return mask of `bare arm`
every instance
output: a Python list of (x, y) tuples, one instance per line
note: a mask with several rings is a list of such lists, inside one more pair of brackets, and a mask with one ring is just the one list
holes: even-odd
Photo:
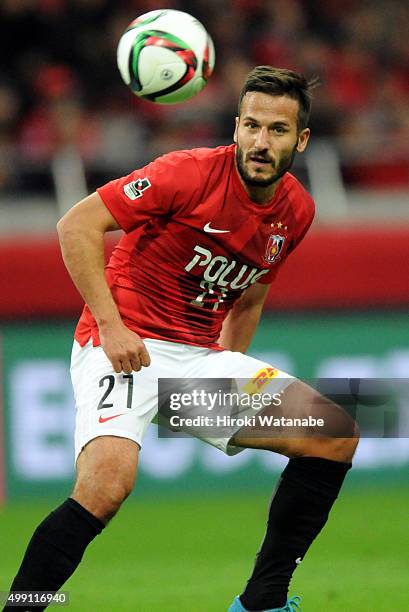
[(221, 346), (232, 351), (239, 351), (244, 353), (250, 344), (260, 318), (264, 302), (269, 289), (269, 285), (256, 283), (245, 291), (228, 315), (224, 321), (221, 334), (218, 341)]
[(149, 355), (140, 337), (123, 324), (105, 277), (104, 268), (104, 233), (120, 228), (98, 194), (94, 193), (78, 203), (64, 215), (57, 225), (63, 259), (75, 285), (92, 312), (99, 328), (101, 344), (115, 371), (129, 373), (133, 370), (139, 371), (142, 366), (148, 366), (150, 362)]

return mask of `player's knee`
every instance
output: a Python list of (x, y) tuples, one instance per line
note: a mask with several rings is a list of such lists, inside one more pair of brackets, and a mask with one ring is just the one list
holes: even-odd
[(280, 449), (274, 448), (270, 449), (281, 453), (289, 458), (312, 457), (318, 457), (341, 462), (348, 462), (352, 461), (359, 439), (358, 437), (354, 438), (307, 438), (283, 441), (282, 445)]
[(343, 437), (320, 435), (308, 435), (304, 437), (282, 440), (277, 449), (277, 441), (272, 449), (290, 458), (305, 457), (319, 457), (342, 462), (350, 462), (354, 456), (359, 440), (359, 428), (354, 422), (348, 430), (348, 435)]
[(359, 437), (349, 437), (347, 438), (330, 438), (323, 441), (319, 448), (320, 453), (325, 457), (336, 461), (349, 462), (352, 460), (359, 441)]
[(359, 428), (356, 422), (342, 407), (330, 402), (327, 409), (327, 418), (323, 419), (326, 425), (321, 432), (315, 432), (319, 435), (313, 435), (310, 440), (306, 440), (307, 454), (313, 452), (315, 456), (319, 456), (337, 461), (350, 462), (353, 457), (359, 441)]
[(338, 407), (342, 414), (341, 423), (335, 430), (334, 434), (326, 440), (326, 446), (328, 447), (328, 451), (332, 456), (328, 457), (335, 460), (348, 462), (352, 460), (359, 441), (359, 427), (356, 421), (340, 407)]
[(100, 492), (100, 511), (106, 521), (112, 518), (117, 513), (125, 499), (130, 495), (132, 488), (127, 482), (118, 482), (116, 483), (110, 483), (103, 492)]
[(116, 514), (125, 500), (130, 494), (133, 488), (134, 480), (130, 476), (120, 477), (116, 474), (114, 478), (94, 478), (91, 482), (87, 479), (78, 479), (73, 492), (72, 496), (90, 512), (102, 521), (106, 523)]

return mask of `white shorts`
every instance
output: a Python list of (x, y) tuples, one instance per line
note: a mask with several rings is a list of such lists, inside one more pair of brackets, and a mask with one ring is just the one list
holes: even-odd
[[(238, 352), (215, 350), (194, 346), (153, 339), (144, 339), (151, 358), (151, 365), (129, 375), (115, 373), (101, 346), (93, 348), (91, 340), (83, 348), (74, 340), (71, 362), (71, 375), (76, 404), (75, 459), (90, 440), (100, 436), (110, 435), (131, 439), (141, 447), (146, 430), (158, 411), (158, 378), (230, 378), (236, 381), (238, 387), (246, 388), (251, 394), (258, 390), (257, 379), (262, 375), (262, 393), (279, 394), (296, 379), (292, 376), (274, 368), (269, 364)], [(203, 435), (203, 430), (187, 429), (188, 433), (218, 448), (230, 456), (244, 449), (229, 445), (229, 441), (241, 427), (233, 425), (221, 432), (220, 437)], [(240, 408), (239, 417), (254, 412), (254, 408)], [(265, 405), (258, 410), (265, 410)]]

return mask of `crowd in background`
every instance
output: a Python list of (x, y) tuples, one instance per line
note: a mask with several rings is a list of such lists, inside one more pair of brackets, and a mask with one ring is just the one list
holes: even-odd
[[(2, 0), (0, 10), (0, 191), (47, 189), (47, 169), (55, 152), (67, 145), (73, 145), (80, 152), (92, 182), (101, 182), (137, 167), (158, 154), (174, 149), (231, 142), (238, 95), (244, 76), (255, 64), (269, 64), (301, 71), (308, 77), (319, 76), (322, 85), (316, 90), (311, 126), (315, 137), (328, 137), (338, 144), (350, 182), (374, 186), (401, 187), (409, 184), (409, 2), (403, 0), (167, 0)], [(138, 100), (122, 83), (116, 65), (116, 47), (121, 34), (130, 21), (139, 14), (157, 8), (173, 8), (187, 11), (199, 18), (211, 34), (216, 48), (216, 69), (205, 90), (191, 102), (175, 106), (161, 106)]]

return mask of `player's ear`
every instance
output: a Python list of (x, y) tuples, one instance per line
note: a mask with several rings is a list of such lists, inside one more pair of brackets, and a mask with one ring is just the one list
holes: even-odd
[(310, 130), (309, 128), (305, 128), (299, 133), (298, 137), (297, 148), (296, 146), (297, 151), (301, 153), (302, 152), (304, 151), (307, 145), (310, 135)]
[(235, 120), (235, 127), (233, 139), (234, 143), (237, 143), (237, 136), (239, 121), (239, 117), (236, 117)]

